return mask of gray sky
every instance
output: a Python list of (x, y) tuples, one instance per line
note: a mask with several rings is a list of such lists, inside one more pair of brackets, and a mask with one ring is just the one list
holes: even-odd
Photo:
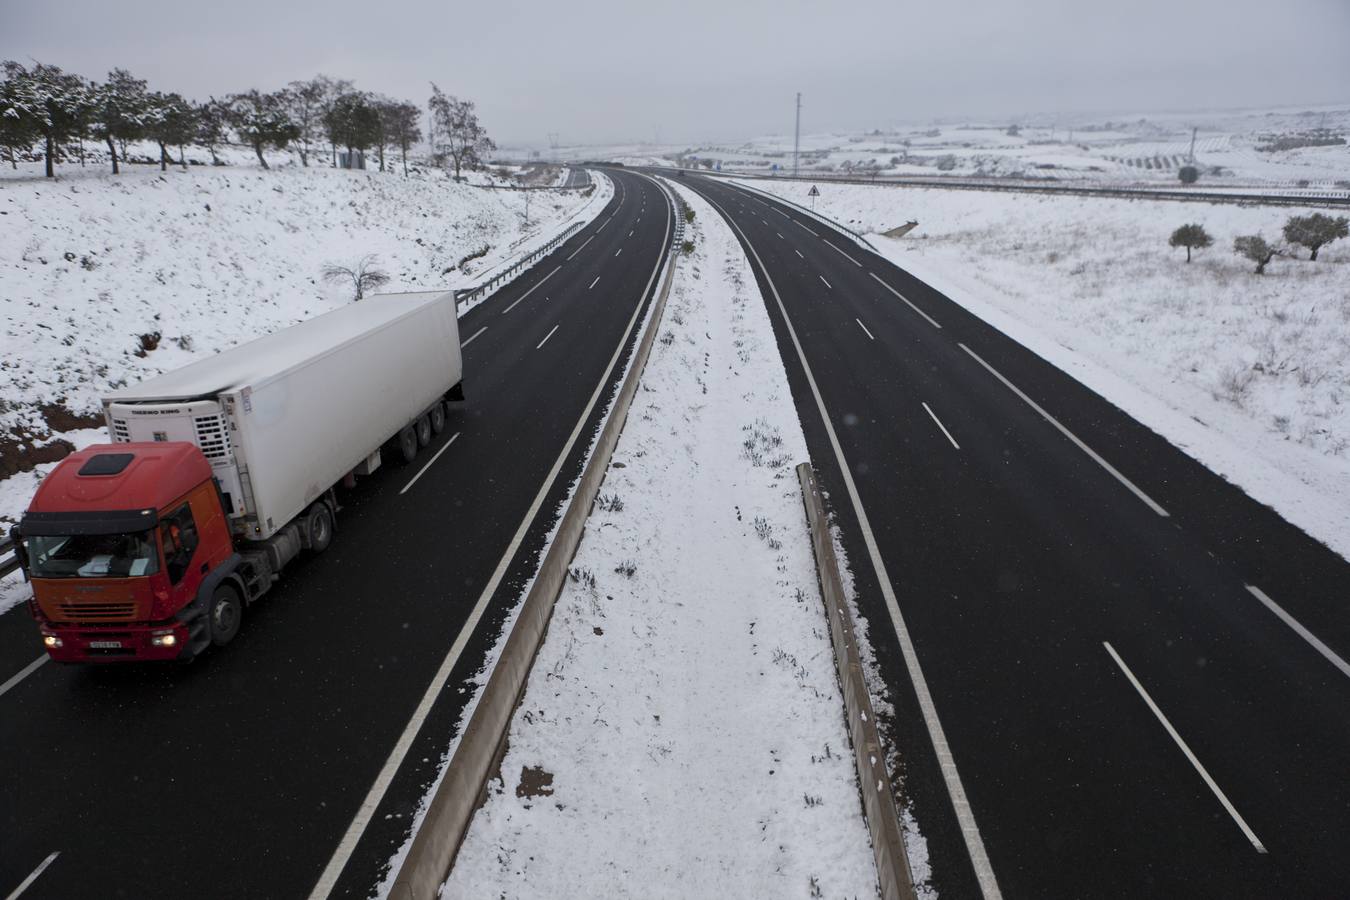
[(620, 0), (466, 3), (413, 0), (389, 4), (335, 0), (304, 6), (284, 0), (216, 0), (206, 3), (90, 0), (0, 1), (0, 58), (39, 59), (94, 78), (119, 65), (150, 81), (152, 87), (199, 98), (255, 87), (271, 89), (318, 72), (355, 79), (359, 87), (425, 104), (430, 79), (448, 92), (476, 100), (483, 123), (500, 142), (544, 144), (552, 131), (569, 143), (654, 140), (670, 143), (739, 139), (792, 129), (792, 93), (804, 92), (803, 131), (859, 129), (943, 116), (1167, 110), (1350, 102), (1350, 0), (863, 0), (842, 4), (819, 0), (674, 0), (645, 6)]

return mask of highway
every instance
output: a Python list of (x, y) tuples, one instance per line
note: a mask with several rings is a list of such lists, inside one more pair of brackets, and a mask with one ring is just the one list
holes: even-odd
[(901, 756), (900, 787), (928, 843), (934, 886), (943, 897), (1329, 897), (1350, 893), (1350, 778), (1350, 617), (1346, 609), (1350, 564), (1089, 390), (915, 278), (803, 211), (721, 181), (691, 175), (676, 180), (716, 204), (740, 236), (768, 306), (812, 455), (837, 523), (895, 716), (890, 724)]
[[(35, 667), (0, 695), (0, 893), (7, 895), (36, 872), (23, 898), (249, 897), (370, 896), (390, 855), (407, 837), (413, 813), (450, 741), (472, 679), (533, 567), (633, 347), (673, 231), (666, 195), (642, 175), (615, 172), (616, 196), (598, 218), (516, 280), (460, 319), (467, 402), (411, 466), (387, 465), (343, 495), (334, 544), (324, 555), (298, 561), (271, 593), (249, 610), (236, 642), (187, 666)], [(21, 607), (0, 617), (0, 682), (20, 674), (40, 655), (36, 626)]]

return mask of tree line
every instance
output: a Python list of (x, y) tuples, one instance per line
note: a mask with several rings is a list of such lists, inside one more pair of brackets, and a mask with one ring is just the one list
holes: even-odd
[[(10, 60), (0, 65), (0, 148), (15, 168), (19, 156), (29, 156), (39, 147), (48, 177), (54, 177), (56, 164), (78, 157), (83, 164), (85, 140), (105, 144), (114, 175), (131, 142), (147, 140), (158, 144), (161, 170), (174, 162), (169, 151), (177, 150), (177, 164), (186, 168), (185, 147), (203, 147), (219, 166), (217, 151), (231, 136), (254, 151), (263, 169), (269, 168), (265, 151), (294, 148), (304, 167), (323, 156), (336, 167), (339, 147), (351, 153), (377, 150), (380, 171), (386, 171), (386, 151), (398, 150), (406, 176), (408, 149), (423, 139), (420, 108), (415, 104), (356, 89), (351, 81), (320, 75), (271, 92), (252, 90), (202, 102), (189, 101), (179, 93), (154, 91), (125, 69), (114, 69), (103, 82), (92, 81), (40, 61), (28, 67)], [(447, 95), (432, 83), (430, 140), (436, 165), (453, 166), (456, 180), (464, 169), (477, 167), (495, 146), (479, 122), (473, 102)]]
[[(1309, 249), (1309, 260), (1316, 261), (1321, 247), (1350, 235), (1350, 220), (1345, 217), (1332, 217), (1319, 213), (1290, 217), (1282, 228), (1286, 246), (1270, 243), (1260, 234), (1238, 236), (1234, 240), (1234, 252), (1256, 264), (1254, 273), (1261, 276), (1274, 257), (1292, 255), (1290, 247), (1301, 246)], [(1169, 238), (1169, 247), (1186, 249), (1188, 264), (1192, 257), (1192, 251), (1212, 247), (1213, 239), (1201, 224), (1191, 223), (1178, 227)]]

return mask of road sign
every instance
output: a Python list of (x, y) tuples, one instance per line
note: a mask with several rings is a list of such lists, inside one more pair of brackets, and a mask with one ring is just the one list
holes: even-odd
[(820, 193), (815, 185), (812, 185), (807, 195), (812, 198), (817, 197), (821, 194)]

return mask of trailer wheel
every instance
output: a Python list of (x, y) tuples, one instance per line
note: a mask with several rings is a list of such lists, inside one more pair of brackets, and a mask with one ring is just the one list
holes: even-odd
[(433, 431), (429, 416), (425, 414), (416, 421), (415, 426), (416, 437), (420, 447), (425, 447), (429, 445), (431, 441)]
[(217, 646), (224, 646), (234, 639), (240, 629), (243, 613), (243, 602), (233, 588), (222, 584), (216, 588), (212, 596), (209, 614), (209, 626), (212, 643)]
[(321, 553), (328, 548), (331, 543), (333, 535), (333, 519), (331, 511), (326, 503), (320, 501), (312, 504), (307, 517), (307, 527), (309, 535), (310, 549), (315, 553)]
[(446, 412), (444, 402), (438, 401), (432, 408), (429, 413), (431, 428), (433, 433), (439, 435), (444, 429), (446, 421)]
[(416, 457), (419, 447), (419, 443), (414, 428), (410, 425), (403, 428), (399, 433), (397, 440), (404, 463), (412, 463)]

